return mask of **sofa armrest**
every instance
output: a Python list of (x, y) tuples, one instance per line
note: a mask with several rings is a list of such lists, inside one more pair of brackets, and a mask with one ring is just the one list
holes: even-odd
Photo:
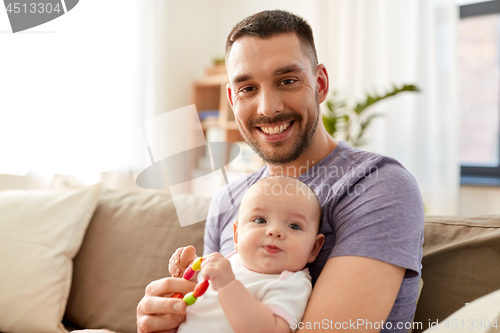
[[(471, 217), (451, 217), (427, 216), (424, 229), (423, 259), (422, 277), (424, 281), (424, 286), (418, 303), (414, 321), (422, 323), (424, 329), (428, 327), (429, 323), (444, 319), (467, 303), (500, 288), (500, 215)], [(421, 332), (422, 330), (413, 329), (415, 333)]]

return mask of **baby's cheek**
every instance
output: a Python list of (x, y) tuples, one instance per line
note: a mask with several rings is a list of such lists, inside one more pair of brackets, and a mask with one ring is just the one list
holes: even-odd
[(303, 269), (307, 264), (310, 258), (310, 253), (301, 253), (300, 256), (300, 260), (297, 260), (296, 263), (297, 266), (296, 269), (299, 270)]

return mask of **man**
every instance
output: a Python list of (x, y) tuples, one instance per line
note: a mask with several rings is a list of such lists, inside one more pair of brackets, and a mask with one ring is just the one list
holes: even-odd
[[(329, 87), (327, 70), (324, 65), (318, 64), (311, 27), (303, 20), (292, 14), (281, 11), (265, 11), (251, 16), (238, 23), (228, 37), (226, 48), (226, 66), (230, 82), (227, 88), (227, 95), (235, 116), (235, 120), (243, 137), (266, 162), (266, 166), (250, 176), (247, 180), (231, 184), (230, 191), (220, 191), (212, 201), (210, 216), (218, 216), (207, 220), (205, 235), (205, 254), (216, 251), (226, 255), (234, 249), (232, 241), (232, 223), (236, 218), (239, 202), (247, 186), (268, 175), (282, 174), (298, 178), (310, 186), (318, 195), (322, 206), (323, 218), (320, 232), (325, 235), (325, 243), (316, 261), (309, 267), (313, 279), (314, 287), (304, 318), (293, 327), (307, 331), (340, 330), (362, 332), (407, 332), (415, 311), (421, 265), (423, 234), (423, 204), (415, 180), (397, 161), (378, 155), (353, 149), (329, 136), (322, 123), (319, 106), (327, 97)], [(184, 320), (185, 303), (179, 300), (160, 297), (172, 292), (186, 293), (194, 288), (193, 283), (179, 279), (168, 278), (152, 282), (146, 290), (146, 294), (138, 306), (138, 332), (168, 331)], [(228, 210), (221, 208), (231, 206), (231, 199), (237, 204)]]

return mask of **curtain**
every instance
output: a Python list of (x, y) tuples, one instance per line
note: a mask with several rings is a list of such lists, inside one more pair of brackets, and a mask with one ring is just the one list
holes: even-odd
[[(99, 181), (101, 173), (116, 170), (130, 171), (128, 149), (125, 143), (131, 129), (138, 124), (144, 101), (144, 39), (145, 13), (143, 1), (124, 0), (88, 1), (80, 2), (68, 13), (50, 22), (16, 34), (11, 33), (7, 15), (2, 15), (0, 21), (0, 92), (0, 174), (25, 175), (22, 187), (33, 188), (50, 186), (55, 174), (72, 175), (85, 184)], [(16, 177), (7, 178), (3, 175), (0, 179), (0, 189), (8, 180), (15, 181)], [(14, 183), (5, 187), (17, 187)]]
[(374, 106), (374, 111), (384, 112), (384, 117), (375, 119), (367, 134), (369, 143), (362, 148), (396, 158), (415, 176), (421, 190), (427, 214), (457, 214), (460, 169), (458, 153), (459, 143), (459, 112), (457, 102), (456, 28), (459, 16), (458, 9), (453, 0), (378, 0), (372, 1), (358, 0), (314, 1), (315, 10), (311, 18), (320, 60), (329, 70), (331, 88), (340, 90), (344, 97), (351, 102), (364, 100), (367, 93), (384, 93), (394, 84), (415, 84), (421, 89), (421, 93), (403, 93)]

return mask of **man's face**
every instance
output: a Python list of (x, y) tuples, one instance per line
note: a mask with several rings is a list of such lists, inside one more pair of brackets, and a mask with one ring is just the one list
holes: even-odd
[(312, 141), (317, 127), (320, 113), (319, 109), (316, 76), (316, 69), (312, 69), (311, 62), (300, 41), (296, 34), (291, 33), (277, 35), (266, 39), (255, 37), (246, 36), (239, 39), (234, 43), (227, 59), (227, 66), (230, 82), (228, 86), (228, 93), (238, 127), (243, 137), (261, 157), (266, 162), (276, 165), (289, 163), (297, 159)]

